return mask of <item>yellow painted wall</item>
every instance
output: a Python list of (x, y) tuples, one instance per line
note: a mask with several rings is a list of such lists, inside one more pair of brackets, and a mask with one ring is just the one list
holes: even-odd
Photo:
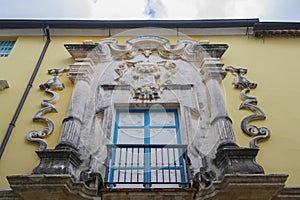
[[(225, 64), (248, 69), (247, 79), (258, 83), (257, 89), (251, 91), (250, 95), (256, 96), (259, 101), (258, 106), (267, 114), (267, 120), (255, 122), (255, 125), (268, 127), (271, 131), (272, 136), (268, 141), (258, 144), (261, 148), (257, 160), (264, 168), (266, 173), (281, 173), (290, 174), (287, 185), (300, 185), (300, 162), (297, 158), (297, 154), (300, 150), (300, 141), (297, 136), (297, 127), (300, 118), (297, 112), (300, 108), (299, 101), (300, 93), (298, 89), (300, 85), (299, 73), (300, 75), (300, 67), (297, 61), (300, 57), (299, 47), (300, 43), (300, 38), (268, 38), (264, 40), (246, 36), (208, 36), (206, 37), (192, 37), (197, 40), (208, 39), (212, 43), (223, 43), (228, 44), (229, 48), (222, 59)], [(49, 68), (59, 68), (70, 64), (74, 62), (63, 45), (67, 43), (80, 43), (84, 40), (91, 39), (95, 42), (102, 37), (53, 37), (35, 81), (13, 131), (4, 153), (0, 161), (0, 189), (9, 187), (5, 177), (9, 175), (24, 174), (30, 174), (33, 168), (37, 166), (39, 160), (35, 153), (38, 146), (33, 143), (29, 143), (25, 138), (27, 131), (42, 128), (43, 124), (32, 122), (32, 117), (41, 108), (40, 101), (51, 97), (38, 88), (39, 84), (46, 82), (51, 76), (46, 73)], [(27, 84), (45, 43), (45, 39), (41, 37), (19, 37), (9, 57), (0, 59), (0, 79), (7, 79), (11, 87), (0, 92), (0, 111), (1, 115), (0, 126), (0, 140), (2, 140)], [(253, 113), (246, 111), (242, 111), (238, 109), (241, 102), (239, 95), (239, 90), (233, 88), (231, 83), (235, 76), (228, 74), (224, 81), (224, 93), (229, 113), (232, 119), (237, 142), (241, 146), (248, 147), (250, 138), (242, 133), (240, 126), (240, 120)], [(72, 84), (64, 73), (61, 77), (66, 87), (64, 91), (59, 91), (60, 99), (55, 105), (59, 112), (44, 115), (55, 123), (55, 131), (47, 140), (50, 148), (54, 148), (58, 141), (61, 124), (66, 112), (72, 90)], [(120, 38), (120, 44), (124, 44), (127, 38)], [(175, 43), (177, 37), (170, 37), (171, 42)]]
[[(259, 153), (257, 157), (257, 162), (262, 165), (266, 173), (279, 173), (290, 174), (286, 185), (300, 185), (300, 164), (299, 157), (300, 149), (299, 128), (300, 116), (298, 112), (300, 109), (300, 81), (299, 77), (300, 71), (300, 66), (299, 62), (300, 54), (300, 38), (272, 38), (258, 39), (253, 37), (243, 36), (232, 36), (214, 37), (210, 36), (202, 39), (209, 39), (211, 43), (225, 43), (230, 46), (222, 58), (226, 66), (230, 65), (241, 68), (247, 68), (248, 72), (245, 77), (254, 82), (258, 83), (258, 87), (250, 92), (249, 96), (254, 96), (258, 98), (258, 107), (265, 112), (267, 119), (263, 121), (252, 122), (259, 127), (265, 126), (271, 130), (271, 136), (269, 140), (264, 142), (259, 143), (260, 149)], [(250, 138), (243, 133), (240, 127), (240, 123), (244, 117), (253, 114), (249, 111), (239, 110), (239, 106), (242, 101), (239, 97), (240, 90), (232, 88), (233, 75), (229, 72), (223, 83), (226, 102), (229, 114), (233, 121), (233, 125), (238, 144), (243, 147), (249, 147)]]
[[(38, 144), (27, 142), (25, 137), (28, 131), (33, 130), (38, 130), (44, 126), (44, 124), (36, 123), (32, 122), (32, 117), (41, 107), (40, 103), (42, 99), (49, 99), (52, 95), (48, 95), (43, 91), (39, 89), (39, 84), (47, 82), (46, 81), (52, 77), (46, 73), (49, 68), (58, 68), (69, 65), (74, 62), (73, 60), (63, 45), (66, 43), (78, 43), (78, 37), (61, 38), (53, 36), (50, 44), (30, 92), (17, 121), (3, 155), (0, 161), (0, 188), (9, 187), (5, 177), (8, 175), (19, 174), (30, 174), (32, 170), (39, 163), (39, 159), (35, 153), (38, 147)], [(0, 78), (8, 80), (10, 87), (0, 92), (0, 110), (1, 114), (0, 127), (0, 140), (2, 141), (26, 87), (46, 41), (44, 37), (18, 37), (15, 45), (10, 55), (6, 58), (0, 58)], [(62, 120), (64, 118), (72, 89), (72, 84), (68, 78), (64, 74), (61, 78), (65, 84), (66, 90), (57, 92), (60, 94), (60, 99), (55, 105), (59, 112), (45, 115), (45, 117), (50, 118), (56, 126), (54, 132), (50, 137), (46, 139), (48, 144), (48, 148), (54, 148), (57, 143)]]

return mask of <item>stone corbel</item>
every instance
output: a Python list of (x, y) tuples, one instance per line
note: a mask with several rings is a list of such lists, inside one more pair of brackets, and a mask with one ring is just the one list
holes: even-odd
[(32, 130), (27, 133), (26, 137), (28, 141), (35, 142), (39, 143), (39, 151), (43, 151), (43, 150), (47, 149), (47, 144), (44, 138), (49, 137), (53, 132), (54, 128), (54, 124), (50, 119), (42, 117), (44, 115), (48, 113), (54, 112), (58, 112), (56, 108), (53, 104), (57, 102), (59, 98), (59, 94), (53, 91), (54, 90), (63, 90), (64, 86), (62, 82), (59, 78), (59, 75), (64, 72), (69, 70), (68, 66), (58, 69), (52, 69), (48, 70), (48, 74), (54, 76), (45, 83), (39, 86), (41, 90), (44, 90), (47, 94), (51, 94), (52, 98), (44, 100), (42, 100), (41, 105), (43, 108), (38, 111), (34, 116), (33, 119), (34, 122), (42, 122), (47, 124), (47, 127), (44, 128), (40, 130)]
[(239, 68), (235, 68), (231, 66), (227, 66), (229, 67), (226, 67), (226, 71), (228, 71), (235, 75), (236, 77), (233, 82), (234, 88), (238, 89), (242, 89), (241, 94), (240, 92), (240, 97), (243, 101), (240, 106), (240, 109), (249, 110), (255, 113), (249, 116), (248, 116), (242, 120), (241, 124), (241, 128), (243, 132), (249, 136), (254, 137), (250, 142), (249, 146), (252, 148), (260, 148), (257, 146), (257, 142), (261, 140), (264, 140), (269, 138), (271, 133), (269, 129), (265, 127), (258, 127), (254, 125), (249, 125), (250, 122), (257, 120), (263, 120), (266, 118), (265, 114), (261, 109), (256, 106), (258, 102), (256, 97), (251, 97), (246, 95), (246, 93), (249, 93), (251, 89), (255, 89), (257, 87), (257, 83), (251, 82), (244, 77), (243, 76), (247, 73), (247, 69)]
[(3, 89), (9, 88), (9, 84), (8, 84), (7, 80), (0, 80), (0, 91), (5, 90)]

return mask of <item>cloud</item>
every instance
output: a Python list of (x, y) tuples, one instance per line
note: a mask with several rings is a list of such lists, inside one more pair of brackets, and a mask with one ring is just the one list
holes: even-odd
[(0, 10), (0, 18), (29, 19), (97, 19), (101, 20), (144, 19), (195, 19), (250, 18), (259, 18), (263, 20), (294, 21), (300, 21), (300, 14), (299, 10), (300, 4), (300, 0), (210, 0), (127, 0), (125, 1), (119, 0), (35, 0), (0, 0), (1, 5)]
[(266, 11), (262, 16), (263, 19), (267, 20), (286, 21), (296, 21), (300, 22), (300, 14), (299, 10), (300, 6), (300, 1), (298, 0), (277, 0), (274, 4), (274, 0), (267, 0), (268, 9)]
[(160, 0), (146, 0), (146, 4), (145, 13), (150, 19), (162, 19), (167, 17), (166, 9), (165, 7)]
[(52, 1), (46, 0), (42, 1), (38, 0), (25, 0), (27, 1), (19, 0), (9, 0), (11, 1), (0, 0), (1, 5), (0, 12), (0, 18), (11, 18), (40, 19), (62, 19), (60, 18), (77, 19), (89, 18), (92, 16), (90, 10), (91, 12), (91, 0), (62, 0), (64, 1), (58, 0), (50, 0)]
[(114, 19), (112, 20), (119, 19), (119, 20), (126, 19), (145, 19), (146, 17), (144, 11), (145, 6), (145, 2), (142, 0), (125, 0), (127, 1), (119, 0), (94, 0), (94, 2), (91, 9), (93, 19)]
[(262, 16), (265, 10), (265, 0), (225, 0), (227, 1), (221, 0), (188, 0), (184, 1), (176, 0), (161, 0), (167, 7), (167, 13), (170, 18), (179, 19), (206, 19), (211, 18), (209, 19), (224, 18), (251, 18), (258, 17)]

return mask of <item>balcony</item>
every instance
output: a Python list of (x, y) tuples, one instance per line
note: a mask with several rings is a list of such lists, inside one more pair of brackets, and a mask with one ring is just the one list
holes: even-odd
[(107, 168), (105, 179), (105, 184), (106, 188), (114, 189), (115, 188), (141, 188), (145, 189), (162, 188), (190, 188), (190, 177), (189, 164), (187, 156), (187, 145), (173, 145), (151, 144), (108, 144), (107, 147), (108, 151)]

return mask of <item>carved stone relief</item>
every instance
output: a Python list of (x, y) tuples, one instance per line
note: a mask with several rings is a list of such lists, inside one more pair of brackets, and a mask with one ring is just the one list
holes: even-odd
[(48, 94), (52, 95), (52, 98), (48, 99), (42, 100), (41, 105), (43, 108), (41, 109), (34, 115), (33, 120), (35, 122), (42, 122), (44, 123), (48, 126), (40, 130), (32, 130), (28, 132), (26, 136), (27, 140), (32, 142), (36, 142), (40, 145), (38, 150), (41, 151), (47, 149), (47, 144), (44, 138), (49, 137), (53, 132), (54, 128), (54, 124), (50, 119), (43, 117), (42, 116), (48, 113), (54, 112), (58, 112), (56, 108), (53, 104), (57, 102), (59, 98), (59, 94), (53, 91), (54, 90), (63, 90), (64, 86), (62, 82), (59, 77), (62, 73), (67, 71), (70, 69), (67, 67), (63, 67), (59, 69), (52, 69), (48, 70), (48, 74), (54, 76), (45, 83), (40, 85), (39, 88), (44, 91)]
[[(171, 45), (167, 39), (151, 36), (143, 36), (128, 40), (126, 45), (118, 45), (115, 39), (104, 39), (94, 44), (72, 45), (65, 45), (70, 54), (74, 57), (76, 62), (70, 66), (71, 70), (67, 75), (74, 84), (74, 88), (67, 114), (63, 122), (59, 143), (53, 152), (57, 156), (50, 161), (42, 161), (41, 170), (35, 170), (39, 173), (57, 168), (56, 159), (60, 159), (57, 153), (67, 151), (73, 152), (78, 162), (74, 164), (62, 164), (65, 170), (60, 173), (70, 173), (75, 179), (84, 181), (87, 186), (94, 183), (99, 189), (107, 176), (108, 158), (106, 144), (112, 144), (114, 118), (115, 110), (119, 108), (140, 108), (144, 109), (172, 107), (178, 109), (182, 144), (187, 144), (189, 147), (186, 160), (188, 167), (192, 172), (192, 176), (187, 176), (190, 181), (195, 181), (196, 187), (208, 187), (213, 181), (222, 179), (225, 173), (263, 172), (256, 170), (254, 162), (255, 152), (250, 155), (246, 154), (249, 149), (240, 149), (235, 143), (235, 139), (230, 119), (228, 115), (222, 94), (220, 84), (226, 73), (222, 68), (224, 64), (219, 60), (229, 46), (222, 44), (216, 45), (204, 44), (188, 39), (180, 39), (176, 45)], [(70, 163), (72, 156), (65, 160)], [(39, 154), (48, 156), (46, 152)], [(224, 158), (222, 151), (227, 153)], [(231, 167), (226, 166), (232, 162)]]
[(255, 89), (257, 87), (257, 83), (251, 82), (243, 76), (247, 73), (247, 69), (239, 68), (235, 68), (231, 66), (227, 66), (229, 67), (226, 67), (226, 71), (228, 71), (237, 77), (233, 80), (233, 84), (234, 88), (238, 89), (242, 89), (240, 96), (243, 101), (240, 106), (240, 109), (249, 110), (253, 112), (254, 114), (246, 117), (242, 120), (241, 124), (241, 128), (244, 133), (252, 137), (254, 137), (250, 142), (249, 146), (252, 148), (260, 148), (257, 146), (257, 142), (261, 140), (264, 140), (269, 138), (271, 133), (269, 129), (265, 127), (258, 127), (254, 125), (249, 125), (250, 122), (257, 120), (263, 120), (266, 118), (265, 114), (261, 109), (256, 106), (258, 102), (257, 98), (246, 95), (246, 93), (249, 93), (251, 89)]
[[(174, 62), (168, 61), (152, 62), (147, 59), (143, 60), (141, 60), (134, 62), (125, 61), (118, 66), (115, 71), (118, 75), (118, 77), (114, 79), (119, 85), (130, 85), (133, 92), (133, 99), (144, 100), (152, 100), (160, 98), (161, 94), (165, 88), (166, 84), (172, 84), (171, 77), (177, 73), (176, 65)], [(127, 80), (123, 78), (125, 73), (131, 74), (131, 79)], [(144, 53), (146, 50), (142, 53), (147, 58), (149, 58), (151, 50), (148, 50), (147, 54)], [(164, 80), (164, 83), (161, 81)]]

